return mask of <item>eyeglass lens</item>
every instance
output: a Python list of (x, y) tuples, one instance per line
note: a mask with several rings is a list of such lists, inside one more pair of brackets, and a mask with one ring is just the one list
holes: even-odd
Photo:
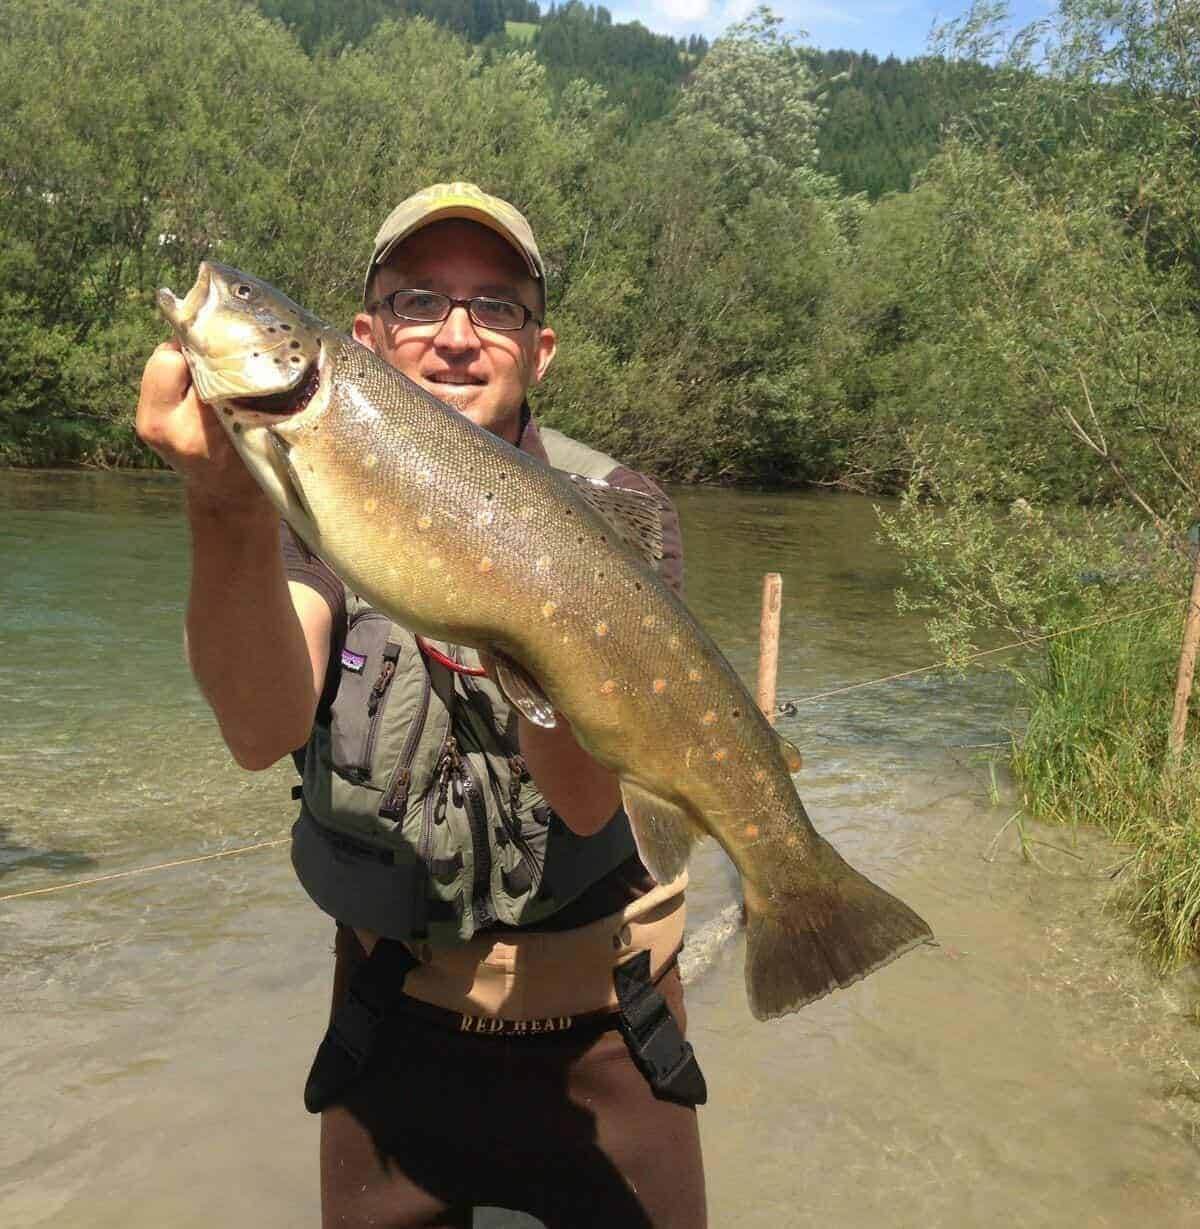
[(424, 323), (438, 322), (445, 319), (454, 306), (465, 302), (471, 320), (482, 327), (500, 330), (516, 330), (522, 328), (531, 313), (523, 305), (497, 298), (478, 296), (462, 302), (436, 292), (415, 290), (400, 290), (388, 297), (394, 314), (399, 318)]

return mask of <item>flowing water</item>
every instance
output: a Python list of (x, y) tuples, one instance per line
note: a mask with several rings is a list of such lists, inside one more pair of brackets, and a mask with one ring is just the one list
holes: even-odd
[[(815, 823), (853, 862), (925, 915), (939, 939), (857, 985), (776, 1023), (756, 1024), (745, 1005), (732, 875), (711, 843), (694, 858), (688, 951), (690, 1031), (711, 1088), (701, 1119), (714, 1229), (795, 1226), (1182, 1226), (1200, 1223), (1196, 1175), (1200, 1056), (1193, 976), (1159, 980), (1139, 963), (1121, 923), (1102, 907), (1117, 852), (1096, 836), (1040, 830), (1036, 863), (1021, 858), (1010, 788), (994, 781), (985, 759), (1018, 717), (1003, 673), (970, 672), (960, 680), (933, 673), (800, 704), (779, 726), (806, 755), (798, 782)], [(326, 1015), (332, 929), (294, 883), (283, 844), (239, 855), (0, 902), (5, 937), (0, 960), (0, 1225), (141, 1229), (222, 1224), (316, 1226), (316, 1122), (303, 1112), (299, 1090)], [(188, 571), (178, 485), (163, 475), (0, 473), (0, 692), (7, 715), (0, 755), (0, 896), (277, 839), (291, 823), (290, 767), (249, 775), (231, 764), (182, 662), (180, 622)], [(931, 657), (919, 624), (894, 613), (898, 564), (876, 540), (870, 502), (850, 497), (680, 491), (691, 605), (747, 678), (755, 665), (760, 574), (772, 569), (785, 577), (780, 697), (799, 699), (922, 664)], [(500, 1213), (480, 1213), (480, 1227), (532, 1223)]]

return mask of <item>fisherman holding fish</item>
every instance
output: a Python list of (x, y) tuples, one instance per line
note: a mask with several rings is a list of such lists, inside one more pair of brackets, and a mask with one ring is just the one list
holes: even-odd
[[(610, 1226), (697, 1229), (705, 1224), (705, 1196), (695, 1105), (704, 1101), (704, 1082), (688, 1043), (677, 957), (683, 938), (685, 872), (651, 878), (636, 850), (617, 775), (590, 755), (516, 662), (409, 632), (348, 586), (290, 530), (240, 457), (214, 409), (200, 400), (178, 340), (161, 345), (146, 366), (137, 416), (138, 434), (184, 477), (193, 566), (186, 622), (188, 661), (238, 764), (260, 770), (292, 751), (303, 777), (291, 856), (304, 889), (337, 923), (332, 1017), (305, 1088), (306, 1105), (322, 1115), (321, 1177), (324, 1226), (469, 1226), (475, 1205), (525, 1210), (553, 1229)], [(365, 276), (364, 308), (353, 320), (353, 338), (471, 422), (559, 469), (620, 510), (622, 488), (637, 492), (622, 515), (676, 591), (683, 573), (677, 519), (667, 500), (644, 476), (532, 420), (525, 394), (547, 373), (558, 342), (546, 322), (545, 268), (528, 221), (510, 204), (463, 183), (431, 186), (402, 202), (381, 225)], [(505, 542), (457, 560), (430, 538), (424, 565), (448, 594), (492, 584)], [(302, 365), (310, 351), (312, 318), (289, 308), (268, 342), (273, 363)], [(485, 542), (508, 475), (479, 472), (477, 523)], [(370, 496), (357, 509), (370, 522), (384, 513)], [(361, 468), (381, 471), (388, 462), (366, 453)], [(234, 282), (229, 293), (249, 299), (256, 288)], [(437, 483), (437, 474), (418, 470), (410, 483)], [(259, 398), (263, 420), (283, 409)], [(553, 621), (547, 600), (533, 617)], [(215, 281), (193, 294), (216, 296)], [(417, 516), (414, 537), (431, 528)]]

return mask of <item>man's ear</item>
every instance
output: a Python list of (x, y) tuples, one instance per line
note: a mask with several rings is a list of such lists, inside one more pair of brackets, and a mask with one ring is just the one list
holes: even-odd
[(534, 382), (538, 383), (543, 379), (556, 354), (557, 346), (557, 339), (555, 331), (548, 327), (540, 327), (536, 347), (534, 374)]
[(373, 352), (378, 353), (374, 333), (374, 318), (370, 313), (360, 312), (355, 316), (352, 327), (352, 335), (355, 340)]

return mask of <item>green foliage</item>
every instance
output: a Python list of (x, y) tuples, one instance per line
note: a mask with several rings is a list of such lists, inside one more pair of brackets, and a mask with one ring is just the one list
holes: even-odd
[(1200, 756), (1194, 729), (1178, 770), (1163, 771), (1181, 626), (1182, 601), (1149, 616), (1075, 634), (1051, 643), (1041, 663), (1022, 676), (1031, 702), (1027, 727), (1015, 743), (1013, 761), (1026, 809), (1051, 822), (1097, 824), (1130, 851), (1122, 878), (1124, 899), (1132, 921), (1143, 930), (1162, 966), (1169, 967), (1200, 950)]
[(489, 54), (424, 19), (376, 23), (359, 45), (308, 54), (287, 27), (231, 0), (184, 0), (164, 11), (147, 0), (48, 0), (31, 22), (0, 1), (0, 70), (8, 121), (0, 135), (0, 222), (9, 241), (0, 259), (0, 319), (6, 344), (0, 367), (0, 446), (7, 461), (116, 463), (135, 455), (130, 421), (141, 363), (164, 331), (152, 301), (156, 286), (184, 288), (206, 255), (252, 269), (332, 321), (348, 324), (359, 302), (361, 270), (377, 224), (397, 200), (430, 181), (469, 178), (507, 197), (533, 217), (550, 273), (551, 316), (562, 337), (561, 358), (539, 398), (540, 413), (664, 475), (701, 479), (793, 478), (811, 464), (800, 427), (814, 412), (806, 365), (812, 326), (845, 247), (846, 210), (834, 199), (814, 198), (812, 176), (746, 177), (730, 187), (727, 137), (710, 120), (682, 117), (628, 133), (626, 116), (609, 104), (602, 87), (577, 79), (557, 90), (532, 52)]
[(671, 107), (691, 64), (683, 41), (652, 33), (637, 22), (614, 24), (608, 9), (570, 0), (549, 10), (539, 25), (533, 42), (540, 62), (546, 66), (550, 85), (557, 96), (574, 80), (583, 79), (602, 86), (612, 101), (621, 106), (631, 122), (638, 124), (661, 118)]
[(976, 61), (950, 62), (929, 57), (904, 62), (890, 56), (883, 60), (865, 53), (805, 50), (804, 58), (820, 84), (824, 114), (818, 136), (820, 170), (835, 177), (846, 192), (865, 192), (873, 201), (890, 192), (906, 192), (937, 151), (946, 129), (964, 117), (978, 113), (995, 82), (996, 71)]
[(816, 85), (803, 52), (794, 39), (781, 33), (782, 19), (761, 5), (745, 20), (734, 25), (713, 46), (693, 74), (675, 112), (678, 120), (707, 124), (710, 137), (720, 141), (729, 170), (747, 186), (787, 189), (800, 176), (813, 176), (817, 158), (816, 136), (821, 112), (813, 99)]

